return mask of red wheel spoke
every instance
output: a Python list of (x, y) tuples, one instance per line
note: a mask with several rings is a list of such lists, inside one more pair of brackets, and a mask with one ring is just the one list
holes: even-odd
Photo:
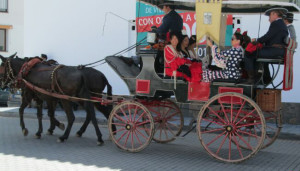
[(126, 147), (128, 139), (131, 133), (131, 131), (128, 131), (128, 133), (123, 146)]
[(124, 123), (127, 123), (127, 121), (122, 118), (117, 114), (115, 112), (114, 117), (116, 118)]
[(120, 132), (126, 130), (125, 128), (121, 128), (121, 129), (114, 131), (113, 130), (113, 134), (118, 133), (116, 132)]
[(120, 107), (121, 110), (123, 114), (127, 121), (128, 120), (129, 122), (129, 120), (126, 113), (124, 111), (122, 107)]
[(179, 112), (176, 111), (176, 112), (171, 115), (165, 118), (168, 120), (174, 116), (176, 116)]
[(247, 117), (253, 113), (253, 112), (257, 110), (255, 109), (254, 108), (251, 112), (246, 115), (235, 124), (237, 125)]
[(119, 142), (129, 131), (125, 131), (117, 141), (118, 144)]
[(168, 135), (166, 129), (164, 129), (164, 132), (166, 136), (166, 139), (168, 139)]
[(140, 126), (145, 124), (150, 123), (150, 120), (147, 120), (147, 121), (136, 123), (136, 126)]
[(248, 126), (261, 125), (263, 123), (260, 122), (256, 122), (258, 123), (253, 123), (245, 124), (237, 126), (237, 128), (248, 127)]
[[(231, 109), (230, 116), (231, 116), (230, 119), (231, 124), (233, 120), (233, 96), (231, 96)], [(231, 136), (230, 137), (231, 139)]]
[(166, 123), (166, 127), (168, 128), (169, 132), (172, 132), (170, 133), (174, 135), (172, 136), (176, 136), (172, 130), (168, 125), (170, 123)]
[(136, 106), (133, 118), (133, 122), (135, 122), (135, 118), (137, 113), (137, 110), (138, 106), (136, 104)]
[(202, 119), (202, 120), (212, 123), (214, 123), (221, 126), (224, 126), (224, 124), (221, 124), (217, 122), (213, 121), (203, 118)]
[(223, 139), (216, 153), (217, 155), (221, 149), (222, 148), (224, 144), (226, 139), (227, 139), (228, 135), (228, 133), (226, 133), (226, 135)]
[(134, 149), (134, 145), (133, 132), (131, 132), (131, 145), (132, 149)]
[(126, 124), (118, 123), (114, 123), (116, 122), (112, 123), (112, 125), (122, 126), (126, 126)]
[(140, 145), (142, 145), (142, 143), (137, 135), (135, 131), (134, 130), (134, 134)]
[(240, 139), (241, 140), (245, 143), (248, 148), (253, 151), (253, 149), (250, 145), (250, 144), (245, 141), (244, 138), (237, 133), (236, 133)]
[(204, 131), (201, 133), (205, 134), (206, 133), (210, 133), (224, 130), (224, 128), (219, 128), (221, 129), (215, 129), (207, 131)]
[(272, 130), (276, 130), (278, 129), (267, 125), (266, 126), (266, 127), (272, 129)]
[(227, 132), (225, 130), (224, 132), (216, 137), (211, 141), (207, 144), (205, 145), (209, 146), (210, 145), (218, 139)]
[(235, 118), (233, 122), (234, 123), (235, 123), (241, 112), (246, 102), (245, 100), (244, 100)]
[(180, 128), (180, 126), (174, 124), (169, 122), (167, 122), (165, 123), (173, 126), (177, 128)]
[(234, 141), (237, 146), (239, 153), (242, 159), (243, 158), (244, 158), (242, 153), (238, 142), (235, 135), (234, 137), (233, 135), (233, 139)]
[(128, 108), (129, 118), (130, 123), (132, 120), (131, 112), (130, 105), (131, 104), (128, 104)]
[[(168, 108), (168, 111), (163, 114), (163, 117), (166, 118), (167, 117), (169, 112), (171, 109), (172, 108)], [(177, 113), (178, 113), (178, 112), (177, 111)]]
[(135, 123), (139, 121), (146, 112), (145, 110), (138, 118), (135, 122)]
[(260, 138), (258, 136), (247, 132), (241, 130), (237, 130), (237, 131), (250, 136), (257, 138)]
[(227, 122), (229, 122), (229, 119), (226, 112), (222, 103), (220, 103), (222, 110), (226, 118)]
[(225, 124), (226, 123), (214, 110), (210, 107), (207, 108), (215, 115)]
[(229, 135), (229, 156), (228, 157), (230, 161), (231, 158), (231, 147), (232, 137), (230, 133)]
[(137, 128), (136, 131), (136, 132), (142, 136), (145, 140), (149, 139), (143, 135)]

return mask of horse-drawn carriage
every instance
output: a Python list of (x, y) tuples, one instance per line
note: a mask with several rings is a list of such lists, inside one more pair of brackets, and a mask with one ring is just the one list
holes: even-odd
[[(52, 66), (42, 65), (34, 68), (34, 64), (41, 62), (36, 60), (27, 62), (20, 58), (14, 59), (14, 55), (10, 58), (1, 58), (4, 63), (1, 67), (2, 85), (23, 81), (29, 89), (41, 95), (45, 95), (53, 100), (62, 99), (68, 118), (68, 126), (66, 132), (59, 140), (64, 142), (68, 137), (75, 117), (67, 100), (84, 101), (88, 119), (77, 133), (81, 137), (91, 119), (95, 127), (99, 144), (103, 143), (102, 136), (97, 124), (93, 108), (89, 102), (94, 102), (105, 105), (116, 104), (109, 115), (108, 124), (110, 135), (114, 143), (121, 149), (131, 152), (137, 152), (143, 150), (153, 140), (159, 143), (165, 143), (173, 141), (181, 134), (184, 124), (183, 115), (177, 104), (191, 104), (201, 107), (196, 120), (196, 130), (201, 143), (206, 151), (212, 156), (221, 161), (234, 163), (243, 161), (255, 155), (259, 150), (272, 144), (278, 136), (282, 125), (281, 114), (281, 90), (274, 85), (274, 89), (266, 89), (267, 86), (261, 78), (256, 84), (249, 84), (237, 81), (231, 82), (227, 80), (222, 80), (211, 82), (187, 82), (176, 78), (165, 78), (163, 73), (157, 73), (154, 67), (157, 51), (139, 49), (138, 54), (141, 58), (143, 65), (139, 66), (127, 58), (116, 56), (106, 57), (106, 61), (125, 82), (129, 88), (130, 96), (110, 96), (111, 88), (109, 88), (108, 98), (104, 98), (101, 93), (98, 97), (90, 97), (90, 90), (96, 95), (100, 85), (96, 86), (85, 84), (96, 78), (96, 71), (90, 68), (82, 72), (76, 67), (66, 67), (59, 65)], [(198, 1), (190, 0), (175, 1), (179, 10), (196, 10), (197, 20), (197, 42), (201, 42), (204, 36), (208, 35), (222, 47), (226, 47), (226, 32), (227, 24), (223, 20), (227, 18), (227, 14), (238, 13), (258, 13), (273, 7), (284, 7), (293, 12), (299, 12), (299, 8), (295, 3), (274, 1), (240, 1), (202, 0)], [(292, 59), (295, 48), (292, 46), (293, 40), (286, 49), (287, 58), (283, 59), (259, 59), (261, 63), (266, 62), (280, 65), (284, 63), (286, 68), (292, 73), (288, 66), (292, 64)], [(22, 79), (22, 75), (30, 65), (33, 69), (31, 73), (31, 79), (36, 85)], [(55, 118), (53, 108), (49, 113), (51, 124), (51, 132), (57, 126), (61, 126)], [(20, 110), (21, 125), (24, 135), (28, 133), (23, 122), (23, 112), (25, 103)], [(37, 135), (41, 135), (41, 112), (39, 118), (39, 130)], [(151, 5), (158, 3), (154, 0), (142, 1)], [(197, 48), (205, 51), (207, 45), (201, 45)], [(108, 82), (101, 72), (100, 77), (104, 82)], [(71, 73), (75, 78), (68, 78), (67, 73)], [(288, 80), (292, 80), (292, 74), (287, 74)], [(286, 82), (285, 86), (291, 87), (291, 82)], [(81, 95), (80, 98), (71, 96), (74, 94)], [(92, 74), (86, 78), (84, 72)], [(275, 71), (272, 80), (279, 72)], [(203, 53), (202, 58), (210, 56)], [(104, 88), (101, 83), (102, 88), (98, 91), (102, 92)], [(21, 74), (21, 80), (17, 78)], [(75, 86), (68, 90), (69, 86)], [(74, 93), (74, 89), (79, 90)], [(69, 84), (72, 80), (73, 85)], [(77, 88), (74, 83), (78, 84)]]
[[(153, 140), (159, 143), (164, 143), (172, 141), (182, 132), (183, 126), (183, 115), (177, 104), (181, 103), (191, 104), (201, 106), (196, 123), (197, 134), (205, 150), (212, 156), (222, 161), (229, 162), (240, 162), (249, 158), (256, 154), (259, 150), (268, 146), (274, 142), (278, 135), (282, 126), (281, 113), (281, 90), (274, 86), (273, 89), (266, 89), (267, 85), (262, 78), (254, 84), (249, 84), (237, 81), (231, 82), (227, 80), (220, 80), (208, 83), (207, 82), (191, 83), (175, 78), (167, 78), (163, 77), (163, 73), (156, 73), (154, 67), (157, 52), (155, 50), (139, 49), (138, 54), (141, 58), (143, 64), (141, 69), (133, 63), (127, 62), (123, 57), (111, 56), (107, 57), (106, 61), (125, 82), (129, 89), (132, 98), (123, 100), (114, 107), (109, 119), (109, 129), (113, 142), (121, 149), (131, 152), (137, 152), (142, 150)], [(196, 8), (197, 18), (205, 18), (209, 14), (211, 18), (226, 18), (228, 14), (237, 13), (259, 13), (273, 7), (284, 7), (293, 12), (299, 12), (299, 7), (293, 3), (269, 1), (268, 2), (254, 1), (200, 1), (190, 1), (175, 1), (178, 10), (192, 10)], [(221, 40), (222, 32), (226, 32), (226, 22), (220, 21), (216, 24), (219, 28), (215, 27), (216, 31), (208, 31), (203, 22), (197, 23), (197, 39), (199, 43), (205, 35), (201, 33), (209, 34), (221, 45), (225, 45), (225, 40)], [(259, 59), (260, 64), (266, 62), (280, 66), (288, 61), (281, 59)], [(278, 75), (279, 66), (276, 71), (273, 68), (272, 85), (274, 78)], [(205, 6), (210, 6), (204, 12), (199, 9), (198, 5)], [(295, 48), (287, 48), (287, 53), (294, 52)], [(157, 1), (147, 1), (148, 5), (153, 5)], [(117, 130), (112, 130), (112, 125), (116, 126)], [(215, 32), (219, 33), (212, 36)], [(216, 22), (215, 19), (210, 22)]]

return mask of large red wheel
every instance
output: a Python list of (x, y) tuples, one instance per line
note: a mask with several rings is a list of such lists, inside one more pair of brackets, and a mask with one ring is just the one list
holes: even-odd
[(159, 143), (165, 143), (170, 142), (176, 139), (177, 136), (179, 136), (182, 130), (184, 122), (183, 116), (181, 111), (177, 104), (169, 100), (157, 101), (159, 100), (156, 101), (144, 102), (143, 104), (146, 106), (151, 113), (153, 117), (155, 125), (155, 132), (153, 138), (153, 140)]
[[(137, 102), (131, 101), (125, 101), (114, 107), (110, 115), (108, 122), (108, 126), (110, 134), (114, 143), (120, 148), (127, 151), (132, 152), (137, 152), (142, 150), (149, 145), (152, 139), (154, 132), (154, 124), (153, 119), (150, 113), (147, 108), (143, 105)], [(116, 130), (113, 130), (112, 124), (116, 126)]]
[(280, 110), (276, 112), (264, 112), (264, 116), (266, 121), (266, 136), (263, 147), (261, 148), (265, 148), (269, 146), (274, 143), (274, 142), (277, 138), (281, 130), (282, 126), (282, 119), (281, 110)]
[[(197, 126), (197, 131), (200, 141), (207, 152), (216, 159), (226, 162), (235, 163), (243, 161), (255, 155), (263, 145), (266, 131), (266, 126), (263, 114), (258, 105), (251, 99), (239, 93), (223, 93), (215, 96), (206, 102), (198, 115)], [(248, 132), (249, 128), (254, 132)], [(246, 149), (241, 147), (248, 147)]]

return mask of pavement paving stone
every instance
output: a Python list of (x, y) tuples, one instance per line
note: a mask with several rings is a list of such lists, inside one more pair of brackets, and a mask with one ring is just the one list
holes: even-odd
[[(296, 140), (291, 140), (279, 139), (271, 146), (261, 151), (252, 158), (244, 162), (237, 164), (222, 163), (209, 156), (202, 147), (195, 132), (189, 134), (184, 138), (178, 138), (173, 142), (166, 144), (160, 144), (153, 142), (143, 151), (136, 153), (130, 153), (122, 151), (115, 146), (109, 139), (108, 131), (106, 126), (101, 126), (105, 145), (100, 147), (96, 145), (96, 137), (94, 129), (91, 124), (82, 138), (75, 137), (74, 135), (81, 125), (81, 123), (74, 123), (69, 139), (64, 143), (57, 143), (56, 140), (63, 132), (57, 128), (52, 136), (43, 134), (41, 139), (35, 139), (34, 134), (37, 130), (37, 123), (36, 119), (25, 118), (25, 122), (29, 132), (28, 136), (24, 138), (19, 125), (19, 119), (14, 117), (0, 117), (0, 170), (16, 171), (23, 170), (38, 171), (49, 170), (62, 170), (66, 171), (81, 170), (89, 171), (96, 170), (122, 170), (126, 171), (139, 170), (167, 170), (183, 170), (187, 171), (192, 170), (217, 170), (228, 171), (241, 170), (245, 171), (262, 170), (300, 170), (300, 139)], [(49, 127), (49, 121), (43, 120), (44, 130)]]

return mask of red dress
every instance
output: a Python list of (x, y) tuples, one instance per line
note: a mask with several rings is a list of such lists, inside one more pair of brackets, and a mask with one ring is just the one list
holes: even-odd
[[(202, 64), (198, 62), (191, 62), (189, 59), (183, 58), (181, 53), (176, 51), (172, 46), (173, 45), (167, 45), (164, 50), (165, 66), (165, 73), (167, 76), (180, 77), (184, 77), (187, 81), (192, 82), (200, 82), (202, 78)], [(186, 76), (186, 75), (176, 70), (182, 65), (184, 65), (185, 64), (191, 64), (189, 68), (191, 72), (191, 77)]]

